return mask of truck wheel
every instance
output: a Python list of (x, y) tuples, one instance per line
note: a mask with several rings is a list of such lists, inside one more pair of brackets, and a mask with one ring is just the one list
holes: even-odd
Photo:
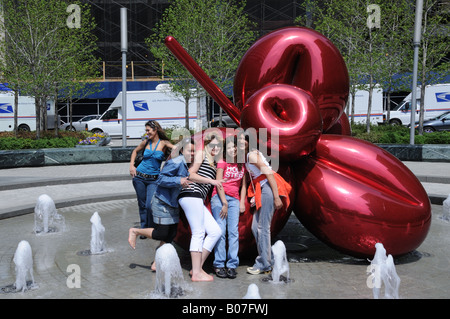
[(392, 126), (398, 126), (402, 125), (401, 121), (397, 119), (394, 119), (390, 120), (389, 124)]
[(423, 131), (427, 133), (431, 133), (436, 131), (433, 127), (427, 126), (423, 128)]
[(24, 131), (28, 132), (30, 131), (30, 127), (28, 125), (24, 124), (20, 124), (18, 127), (19, 132), (20, 131)]
[(93, 129), (90, 131), (95, 134), (98, 133), (103, 133), (103, 131), (101, 129), (97, 128)]
[(76, 131), (76, 130), (72, 125), (71, 127), (70, 125), (66, 127), (66, 131)]

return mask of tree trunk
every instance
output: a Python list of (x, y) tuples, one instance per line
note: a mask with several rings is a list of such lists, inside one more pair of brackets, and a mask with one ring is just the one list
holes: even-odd
[(185, 98), (185, 127), (188, 131), (189, 129), (189, 97)]
[(36, 139), (40, 139), (41, 120), (41, 114), (40, 99), (37, 97), (35, 97), (35, 104), (36, 122)]
[(58, 90), (57, 86), (55, 90), (54, 107), (55, 107), (54, 114), (54, 125), (55, 137), (58, 137), (59, 129), (58, 124), (58, 112), (57, 101), (58, 97), (57, 92), (58, 94)]
[(367, 133), (370, 133), (370, 126), (371, 122), (370, 120), (371, 116), (372, 102), (373, 91), (373, 87), (372, 76), (370, 80), (369, 90), (368, 105), (366, 121), (366, 129)]
[(18, 102), (18, 98), (19, 94), (18, 91), (15, 91), (14, 94), (14, 133), (15, 137), (18, 137), (18, 106), (19, 108)]
[(389, 123), (390, 117), (391, 101), (391, 94), (390, 90), (387, 94), (387, 104), (386, 108), (387, 114), (386, 123)]

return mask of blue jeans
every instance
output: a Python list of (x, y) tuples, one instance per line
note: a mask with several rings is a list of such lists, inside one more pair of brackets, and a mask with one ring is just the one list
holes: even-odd
[[(238, 252), (239, 248), (239, 235), (238, 231), (239, 213), (239, 200), (233, 197), (226, 195), (226, 199), (228, 203), (228, 213), (227, 218), (223, 219), (220, 216), (220, 212), (222, 208), (222, 203), (219, 196), (216, 193), (211, 200), (211, 207), (212, 213), (216, 221), (222, 230), (222, 234), (214, 249), (215, 258), (213, 264), (214, 268), (221, 268), (225, 267), (225, 261), (227, 268), (237, 268), (239, 264)], [(228, 236), (228, 255), (226, 251), (226, 233)]]
[(146, 178), (139, 176), (135, 176), (132, 181), (136, 192), (139, 210), (140, 222), (140, 228), (154, 228), (155, 224), (153, 220), (153, 216), (152, 212), (151, 203), (152, 198), (157, 186), (156, 184), (156, 180), (151, 178)]
[(257, 246), (258, 256), (257, 256), (253, 267), (265, 271), (270, 270), (273, 264), (271, 256), (271, 232), (270, 228), (274, 212), (274, 199), (272, 189), (267, 181), (262, 187), (261, 192), (261, 208), (254, 213), (252, 224), (252, 232), (255, 238)]

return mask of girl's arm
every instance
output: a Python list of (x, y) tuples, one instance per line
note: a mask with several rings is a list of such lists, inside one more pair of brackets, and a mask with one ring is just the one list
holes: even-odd
[(247, 192), (246, 174), (245, 173), (242, 180), (242, 184), (240, 192), (240, 213), (244, 213), (245, 211), (245, 204)]
[[(223, 219), (227, 217), (228, 205), (223, 187), (219, 188), (217, 188), (217, 192), (222, 203), (222, 208), (220, 213), (220, 217)], [(218, 168), (217, 171), (216, 176), (216, 180), (223, 180), (223, 175), (224, 169), (222, 168)]]
[(203, 152), (199, 152), (195, 155), (195, 159), (193, 164), (192, 165), (189, 169), (189, 180), (198, 183), (207, 184), (211, 184), (216, 187), (217, 187), (218, 190), (222, 188), (222, 183), (224, 182), (223, 178), (222, 180), (212, 179), (198, 175), (197, 173), (199, 169), (202, 162), (203, 156)]
[(129, 171), (131, 176), (134, 177), (136, 174), (136, 167), (134, 167), (134, 163), (138, 152), (144, 149), (146, 145), (147, 141), (145, 140), (143, 140), (132, 152), (129, 165)]
[(275, 209), (280, 209), (283, 205), (278, 193), (278, 189), (275, 178), (271, 169), (268, 167), (266, 165), (262, 160), (257, 152), (252, 152), (249, 156), (249, 161), (253, 160), (255, 164), (261, 172), (262, 174), (266, 175), (269, 184), (272, 190), (274, 198), (274, 203)]

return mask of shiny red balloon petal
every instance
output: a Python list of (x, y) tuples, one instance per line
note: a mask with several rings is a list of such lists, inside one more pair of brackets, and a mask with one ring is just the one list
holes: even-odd
[(407, 253), (417, 248), (424, 240), (428, 232), (431, 221), (431, 208), (427, 193), (414, 175), (401, 161), (382, 149), (370, 143), (346, 136), (332, 135), (322, 135), (317, 145), (316, 152), (296, 165), (298, 179), (297, 198), (295, 213), (304, 226), (319, 239), (338, 250), (357, 257), (373, 257), (375, 250), (374, 244), (381, 241), (388, 253), (395, 256)]
[(268, 128), (269, 139), (275, 128), (278, 133), (278, 145), (273, 145), (279, 152), (280, 160), (293, 161), (312, 152), (319, 137), (322, 131), (322, 119), (319, 111), (311, 95), (305, 91), (294, 86), (281, 84), (267, 86), (256, 92), (248, 100), (241, 113), (241, 125), (244, 129), (251, 128)]
[(251, 46), (242, 59), (239, 66), (235, 77), (234, 88), (235, 105), (242, 109), (250, 97), (263, 87), (274, 84), (285, 84), (298, 87), (310, 93), (313, 97), (321, 113), (323, 120), (323, 127), (325, 131), (336, 123), (343, 111), (348, 97), (349, 81), (346, 65), (339, 52), (332, 42), (321, 34), (311, 29), (299, 27), (290, 27), (277, 30), (262, 37)]

